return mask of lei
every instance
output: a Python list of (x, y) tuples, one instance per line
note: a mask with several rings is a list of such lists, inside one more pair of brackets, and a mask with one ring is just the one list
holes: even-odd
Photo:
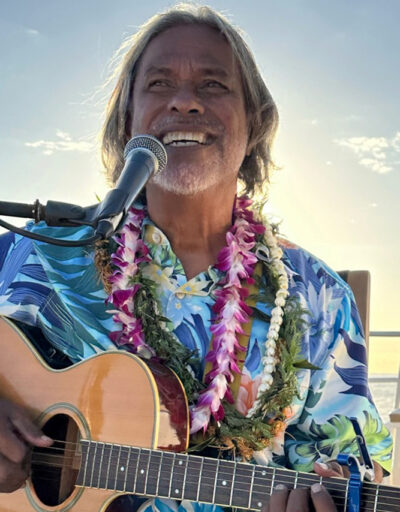
[[(166, 326), (167, 320), (161, 314), (157, 296), (156, 283), (142, 275), (141, 264), (152, 261), (149, 250), (141, 238), (142, 224), (146, 211), (130, 208), (124, 228), (114, 237), (117, 247), (111, 258), (113, 273), (107, 277), (112, 289), (107, 301), (115, 306), (112, 319), (120, 325), (120, 330), (109, 333), (115, 345), (122, 346), (144, 358), (157, 358), (177, 373), (183, 384), (190, 404), (191, 422), (191, 434), (202, 431), (208, 435), (200, 441), (201, 445), (213, 444), (220, 447), (237, 448), (245, 458), (250, 458), (254, 451), (269, 445), (271, 438), (285, 429), (285, 420), (290, 414), (290, 404), (298, 393), (296, 373), (299, 368), (312, 367), (299, 357), (305, 312), (288, 292), (288, 278), (281, 258), (282, 254), (272, 228), (266, 221), (259, 222), (250, 208), (252, 201), (242, 196), (236, 200), (233, 225), (226, 235), (227, 245), (219, 253), (216, 266), (223, 274), (217, 285), (211, 330), (213, 344), (205, 359), (211, 363), (211, 370), (206, 373), (203, 384), (194, 377), (190, 364), (196, 364), (195, 355), (180, 343)], [(266, 337), (262, 376), (255, 402), (245, 417), (235, 409), (230, 385), (238, 372), (238, 354), (246, 349), (239, 344), (237, 336), (243, 333), (243, 324), (248, 322), (251, 314), (261, 317), (271, 323)], [(257, 283), (260, 291), (257, 300), (272, 301), (274, 305), (270, 318), (260, 311), (245, 304), (249, 292), (245, 285), (254, 283), (254, 271), (258, 260), (266, 270)]]

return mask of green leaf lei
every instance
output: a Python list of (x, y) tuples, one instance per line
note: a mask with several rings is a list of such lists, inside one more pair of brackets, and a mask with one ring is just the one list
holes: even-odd
[[(209, 445), (223, 449), (235, 449), (245, 458), (250, 459), (254, 451), (260, 450), (269, 445), (270, 441), (284, 425), (286, 418), (285, 412), (298, 394), (296, 372), (302, 368), (316, 369), (315, 367), (302, 358), (300, 354), (301, 340), (307, 325), (305, 318), (308, 312), (299, 303), (297, 297), (288, 297), (277, 346), (277, 354), (280, 362), (275, 368), (273, 386), (262, 395), (260, 408), (257, 414), (249, 418), (244, 416), (231, 404), (224, 400), (225, 418), (218, 424), (213, 420), (205, 436), (198, 434), (192, 437), (194, 442), (189, 451), (198, 451)], [(179, 342), (173, 333), (167, 329), (168, 319), (159, 314), (161, 310), (157, 295), (157, 287), (154, 281), (144, 277), (140, 270), (131, 280), (131, 284), (141, 284), (135, 297), (134, 310), (135, 316), (141, 319), (146, 341), (154, 350), (162, 362), (176, 373), (182, 382), (190, 405), (193, 404), (199, 392), (205, 387), (203, 383), (196, 379), (190, 367), (199, 367), (200, 363), (195, 352), (191, 351)], [(267, 262), (263, 261), (263, 274), (257, 283), (259, 291), (256, 297), (256, 301), (273, 303), (274, 293), (277, 287), (277, 278), (271, 270)], [(253, 308), (254, 316), (266, 321), (271, 318), (257, 308)]]
[[(300, 304), (296, 295), (287, 298), (276, 348), (276, 355), (279, 361), (273, 374), (273, 384), (261, 397), (259, 410), (251, 417), (245, 417), (231, 404), (224, 400), (225, 418), (217, 424), (213, 419), (205, 434), (198, 433), (192, 436), (190, 451), (199, 451), (208, 446), (224, 449), (232, 449), (241, 454), (243, 458), (250, 459), (255, 451), (261, 450), (270, 444), (273, 437), (284, 429), (288, 411), (295, 397), (299, 397), (296, 375), (299, 369), (317, 369), (301, 356), (301, 340), (308, 323), (306, 318), (309, 313)], [(147, 344), (153, 349), (162, 363), (176, 373), (183, 385), (190, 405), (194, 403), (198, 395), (206, 386), (196, 379), (192, 368), (200, 368), (200, 363), (197, 354), (181, 344), (172, 332), (168, 329), (169, 320), (160, 314), (161, 309), (157, 295), (157, 286), (155, 282), (145, 277), (140, 269), (131, 280), (131, 284), (140, 284), (134, 303), (134, 315), (141, 320)], [(278, 277), (267, 261), (261, 261), (263, 273), (257, 281), (258, 293), (253, 297), (254, 301), (273, 304), (278, 285)], [(95, 261), (106, 288), (109, 287), (108, 279), (112, 271), (109, 258), (105, 257), (105, 252), (110, 253), (110, 248), (97, 247)], [(253, 307), (253, 316), (269, 323), (270, 317), (258, 309)], [(261, 235), (256, 247), (266, 248)]]

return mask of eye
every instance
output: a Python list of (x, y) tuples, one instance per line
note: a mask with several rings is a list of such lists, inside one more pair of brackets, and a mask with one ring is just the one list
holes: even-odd
[(155, 88), (166, 87), (170, 84), (169, 83), (167, 80), (163, 79), (155, 79), (151, 81), (148, 86), (150, 88)]
[(207, 80), (204, 84), (203, 86), (206, 88), (228, 89), (227, 88), (224, 84), (216, 80)]

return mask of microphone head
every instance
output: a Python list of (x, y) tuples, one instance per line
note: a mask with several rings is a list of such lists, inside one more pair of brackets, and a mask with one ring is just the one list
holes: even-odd
[(149, 135), (142, 134), (144, 135), (138, 135), (129, 140), (125, 147), (124, 152), (124, 158), (126, 159), (128, 155), (132, 150), (137, 149), (144, 149), (148, 150), (153, 153), (156, 158), (158, 162), (158, 169), (154, 172), (157, 173), (162, 172), (166, 166), (167, 162), (167, 154), (164, 146), (156, 137)]

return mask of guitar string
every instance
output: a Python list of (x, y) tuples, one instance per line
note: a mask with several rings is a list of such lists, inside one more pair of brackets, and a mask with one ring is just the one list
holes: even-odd
[[(368, 483), (365, 483), (363, 490), (363, 499), (368, 499), (369, 497), (375, 500), (376, 492), (376, 485), (372, 484), (375, 488), (370, 489), (371, 492), (368, 492)], [(379, 498), (386, 498), (398, 500), (399, 499), (390, 495), (390, 488), (386, 489), (381, 486)], [(205, 485), (212, 487), (214, 487), (215, 483), (215, 475), (208, 477), (204, 474), (203, 480)], [(333, 482), (331, 478), (329, 483), (325, 479), (323, 479), (325, 485), (328, 483), (328, 487), (330, 487), (330, 493), (335, 497), (334, 491), (338, 489), (332, 487), (332, 485), (339, 485), (339, 491), (341, 483), (339, 482)], [(278, 475), (277, 479), (278, 481), (281, 479), (283, 483), (291, 483), (292, 478), (288, 475)], [(308, 482), (309, 483), (314, 482), (320, 478), (315, 475), (310, 475), (310, 478), (305, 477), (301, 477), (304, 483)], [(267, 485), (263, 484), (258, 484), (254, 481), (254, 485), (260, 487), (264, 491)], [(249, 481), (241, 481), (236, 478), (235, 480), (235, 484), (245, 483), (246, 486)], [(209, 478), (213, 483), (208, 484), (205, 482), (205, 478)], [(149, 472), (148, 478), (154, 478), (154, 473), (153, 475)], [(223, 472), (219, 471), (218, 475), (222, 478)], [(178, 475), (174, 467), (174, 475)], [(242, 490), (247, 491), (249, 487), (246, 487)], [(231, 475), (231, 473), (225, 473), (228, 475), (228, 479)], [(343, 496), (341, 493), (338, 498), (342, 498)], [(111, 467), (116, 470), (116, 465)], [(248, 469), (242, 466), (242, 469), (246, 470)], [(158, 455), (153, 452), (153, 456)], [(55, 455), (54, 457), (59, 457), (59, 455)], [(99, 472), (99, 478), (102, 476)], [(395, 489), (391, 492), (394, 492), (396, 488), (392, 488)], [(250, 472), (252, 475), (252, 468)], [(268, 470), (272, 470), (269, 467)], [(258, 475), (256, 478), (260, 478)], [(242, 489), (236, 489), (240, 491)], [(210, 463), (214, 461), (209, 461)], [(52, 465), (50, 463), (50, 468)], [(195, 482), (197, 485), (197, 480)], [(289, 481), (285, 480), (289, 479)], [(160, 456), (161, 459), (161, 453)], [(58, 465), (53, 465), (54, 466)]]
[[(347, 479), (345, 484), (343, 487), (342, 482), (338, 481), (336, 482), (331, 479), (323, 479), (323, 483), (329, 487), (332, 495), (332, 491), (347, 489)], [(368, 483), (365, 483), (363, 489), (363, 496), (366, 500), (369, 496), (374, 499), (376, 494), (376, 487), (369, 490), (368, 487)], [(203, 479), (204, 485), (214, 487), (215, 483), (215, 476), (203, 475)], [(287, 475), (276, 475), (275, 480), (279, 483), (290, 483), (293, 479)], [(311, 474), (309, 478), (305, 477), (301, 479), (300, 485), (304, 485), (311, 482), (319, 481), (319, 477)], [(392, 491), (381, 486), (380, 489), (380, 497), (392, 498), (398, 500), (400, 498), (392, 497), (387, 493), (394, 492), (396, 488)], [(248, 485), (248, 480), (241, 480), (237, 478), (235, 480), (235, 486), (242, 484)], [(154, 474), (158, 478), (158, 472), (148, 471), (148, 478), (154, 478)], [(253, 487), (260, 487), (263, 491), (266, 487), (266, 484), (258, 484), (255, 482)], [(47, 464), (48, 467), (60, 467), (60, 465), (54, 464)], [(174, 469), (173, 471), (174, 475), (183, 477), (183, 474), (179, 475)], [(222, 478), (223, 472), (219, 471), (218, 476)], [(213, 483), (207, 483), (205, 479), (210, 479)], [(112, 469), (116, 469), (116, 465), (109, 468)], [(233, 476), (229, 473), (226, 473), (228, 477)], [(249, 489), (246, 487), (242, 489), (237, 490), (245, 490)], [(101, 478), (101, 473), (99, 472), (98, 478)], [(187, 484), (191, 482), (191, 480), (187, 480)], [(197, 484), (197, 480), (192, 481)]]
[[(56, 458), (65, 453), (62, 448), (55, 448), (51, 447), (46, 450), (60, 451), (63, 453), (61, 454), (51, 454), (40, 452), (34, 452), (34, 457), (40, 457), (42, 453), (44, 460), (49, 457), (56, 457)], [(153, 460), (159, 455), (159, 459), (161, 460), (161, 453), (155, 452), (155, 451), (150, 454), (151, 462), (157, 462), (157, 460)], [(254, 465), (248, 464), (248, 468), (242, 465), (240, 469), (245, 471), (249, 470), (249, 474), (253, 472)], [(258, 470), (261, 471), (265, 470), (272, 471), (272, 468), (265, 467), (265, 469), (260, 469), (263, 467), (258, 466)], [(192, 464), (196, 465), (197, 461), (192, 458), (188, 461)], [(215, 459), (204, 462), (207, 464), (214, 464)], [(222, 461), (228, 464), (234, 464), (234, 461)], [(76, 456), (76, 451), (70, 450), (64, 450), (74, 453)], [(141, 452), (146, 455), (148, 455), (144, 452)], [(285, 470), (288, 471), (294, 471), (292, 470)], [(238, 464), (244, 464), (239, 462)], [(147, 448), (143, 450), (148, 450)], [(306, 474), (304, 472), (304, 477)], [(198, 462), (201, 463), (201, 461)], [(302, 475), (299, 476), (302, 477)], [(116, 446), (118, 445), (113, 445)]]
[[(303, 474), (305, 475), (300, 475), (300, 478), (306, 482), (307, 481), (311, 482), (319, 479), (319, 477), (311, 474), (310, 476), (311, 477), (305, 476), (309, 474)], [(284, 478), (289, 479), (289, 481), (292, 479), (290, 475), (281, 475), (282, 480)], [(157, 457), (158, 453), (152, 452), (151, 457), (153, 459)], [(253, 466), (249, 464), (249, 473), (252, 474), (253, 472)], [(219, 475), (226, 474), (229, 478), (230, 474), (231, 473), (224, 473), (220, 471), (219, 470)], [(58, 455), (48, 454), (47, 457), (51, 456), (56, 458), (60, 456)], [(190, 461), (192, 465), (196, 465), (196, 461), (192, 459)], [(112, 464), (110, 466), (111, 469), (115, 469), (117, 467)], [(240, 466), (242, 470), (246, 471), (247, 469), (246, 467)], [(42, 460), (46, 463), (46, 454)], [(207, 463), (213, 463), (214, 461), (209, 460), (211, 461), (206, 461), (206, 465)], [(232, 464), (234, 462), (228, 461), (225, 462)], [(374, 493), (376, 489), (372, 489), (372, 493)], [(271, 468), (266, 468), (269, 470), (267, 471), (272, 471)], [(38, 461), (37, 456), (34, 461)], [(338, 481), (335, 485), (340, 485)], [(161, 453), (159, 458), (161, 462)], [(153, 460), (152, 460), (151, 462), (158, 462)], [(40, 454), (36, 453), (36, 456)], [(348, 483), (344, 484), (346, 486), (347, 484)], [(61, 450), (60, 447), (59, 450)], [(54, 465), (57, 466), (57, 464)], [(76, 444), (78, 443), (73, 443)], [(108, 445), (111, 446), (113, 445)], [(39, 459), (40, 461), (40, 456)]]
[[(161, 452), (145, 448), (139, 448), (135, 447), (134, 450), (138, 452), (138, 455), (146, 455), (152, 460), (149, 462), (158, 462), (163, 457), (162, 453), (170, 453), (172, 457), (174, 455), (170, 452)], [(33, 456), (39, 456), (43, 453), (44, 457), (52, 456), (56, 457), (59, 455), (48, 454), (49, 451), (58, 451), (63, 453), (68, 452), (72, 452), (73, 454), (81, 456), (82, 455), (72, 448), (66, 448), (51, 446), (49, 448), (45, 448), (46, 452), (36, 450), (33, 452)], [(248, 471), (252, 474), (254, 465), (235, 461), (223, 460), (223, 462), (231, 465), (236, 464), (240, 464), (239, 470)], [(192, 464), (196, 465), (197, 459), (199, 459), (199, 464), (201, 464), (202, 457), (188, 454), (182, 454), (182, 456)], [(69, 446), (74, 446), (75, 448), (82, 445), (81, 441), (77, 442), (55, 440), (55, 442)], [(127, 446), (117, 445), (110, 443), (99, 443), (110, 447), (110, 453), (115, 447), (127, 450), (131, 449)], [(259, 471), (273, 471), (272, 467), (256, 465)], [(205, 457), (204, 462), (206, 464), (215, 464), (215, 459), (211, 459), (207, 460)], [(309, 473), (304, 473), (300, 475), (300, 478), (304, 476)], [(286, 470), (282, 468), (283, 471), (289, 471), (296, 472), (293, 470)], [(179, 457), (180, 453), (176, 453), (175, 456)], [(277, 468), (277, 470), (281, 470), (281, 468)]]

